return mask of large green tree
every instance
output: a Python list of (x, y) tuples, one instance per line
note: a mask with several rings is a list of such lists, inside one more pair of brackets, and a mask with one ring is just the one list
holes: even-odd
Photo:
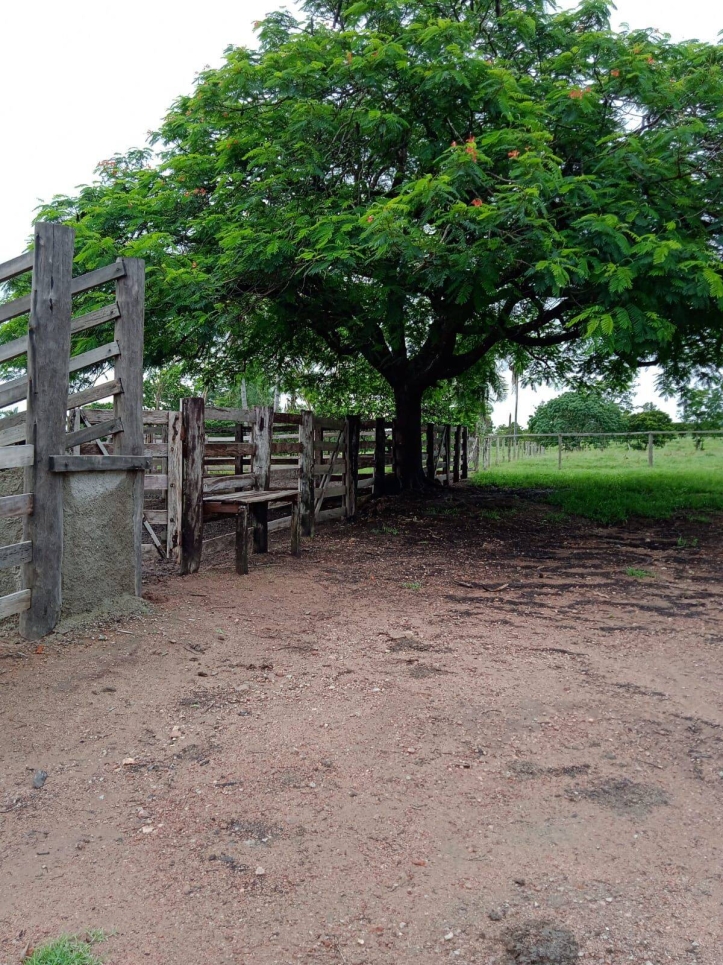
[(281, 369), (322, 358), (362, 359), (389, 384), (395, 400), (400, 481), (407, 487), (422, 484), (420, 413), (424, 391), (479, 366), (514, 357), (526, 373), (570, 378), (603, 369), (623, 380), (635, 366), (664, 363), (673, 380), (720, 361), (723, 345), (723, 283), (720, 248), (723, 199), (723, 48), (695, 42), (677, 43), (654, 31), (613, 32), (606, 0), (586, 0), (569, 12), (542, 0), (307, 0), (301, 20), (277, 12), (258, 25), (258, 49), (229, 48), (223, 67), (200, 74), (193, 94), (177, 100), (153, 141), (160, 155), (139, 151), (104, 162), (99, 182), (45, 207), (40, 216), (76, 222), (82, 263), (89, 268), (126, 252), (149, 261), (148, 362), (186, 358), (233, 378), (246, 358), (261, 356)]

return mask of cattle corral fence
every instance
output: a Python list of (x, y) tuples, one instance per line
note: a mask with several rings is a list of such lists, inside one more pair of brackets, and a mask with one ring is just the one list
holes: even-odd
[[(12, 587), (4, 579), (0, 604), (0, 618), (19, 614), (21, 634), (32, 640), (50, 633), (61, 617), (91, 609), (100, 599), (127, 594), (140, 595), (143, 473), (149, 463), (143, 456), (142, 431), (144, 264), (137, 259), (120, 259), (106, 267), (73, 278), (74, 230), (54, 223), (36, 225), (33, 250), (0, 266), (0, 284), (31, 272), (31, 293), (0, 305), (0, 323), (28, 315), (27, 334), (0, 345), (0, 363), (27, 358), (25, 375), (0, 384), (0, 408), (25, 402), (26, 410), (0, 420), (0, 469), (4, 470), (0, 505), (0, 569), (4, 571), (22, 567)], [(105, 307), (73, 317), (73, 297), (113, 283), (112, 301)], [(77, 392), (69, 392), (70, 376), (103, 363), (114, 366), (111, 380)], [(106, 324), (114, 325), (113, 337), (107, 344), (73, 355), (75, 335)], [(82, 418), (83, 407), (110, 397), (114, 404), (95, 425)], [(81, 455), (83, 445), (105, 438), (112, 441), (113, 454)]]
[[(381, 495), (390, 487), (396, 468), (393, 422), (384, 419), (364, 420), (355, 414), (340, 418), (321, 417), (310, 411), (298, 413), (276, 412), (271, 407), (257, 407), (249, 410), (211, 406), (200, 397), (182, 400), (181, 411), (143, 410), (144, 454), (151, 463), (145, 474), (143, 522), (148, 537), (159, 556), (179, 561), (182, 575), (199, 570), (204, 543), (224, 536), (205, 537), (205, 522), (214, 518), (215, 499), (250, 490), (267, 491), (298, 489), (303, 536), (313, 536), (316, 523), (337, 519), (353, 519), (359, 506), (373, 495)], [(445, 485), (468, 477), (468, 432), (465, 426), (437, 425), (427, 423), (423, 459), (427, 477)], [(274, 518), (268, 521), (269, 532), (290, 527), (292, 519), (292, 503), (282, 501), (274, 506)], [(112, 452), (112, 440), (99, 438), (81, 446), (81, 453)], [(78, 416), (84, 424), (102, 425), (107, 410), (87, 408)]]
[[(252, 505), (255, 547), (264, 552), (268, 530), (292, 527), (292, 552), (298, 552), (300, 535), (312, 536), (316, 523), (339, 518), (353, 519), (364, 499), (386, 492), (397, 471), (394, 422), (351, 415), (334, 419), (308, 412), (286, 413), (263, 407), (247, 410), (207, 406), (203, 398), (184, 399), (180, 411), (143, 410), (144, 263), (122, 257), (109, 266), (73, 276), (74, 230), (59, 224), (37, 224), (33, 250), (0, 265), (0, 285), (30, 274), (30, 293), (0, 304), (0, 325), (27, 315), (27, 334), (0, 343), (0, 362), (19, 367), (26, 356), (26, 374), (0, 383), (0, 410), (25, 402), (26, 411), (0, 416), (0, 619), (18, 615), (21, 635), (30, 640), (51, 633), (61, 617), (85, 613), (114, 598), (140, 595), (143, 532), (160, 556), (178, 561), (182, 575), (199, 570), (204, 542), (204, 522), (234, 511), (247, 522)], [(468, 477), (468, 437), (467, 427), (427, 424), (423, 457), (427, 478), (446, 484)], [(108, 304), (73, 315), (75, 297), (96, 289), (108, 294)], [(113, 330), (107, 343), (85, 350), (78, 337), (103, 325)], [(97, 383), (75, 391), (71, 384), (86, 372)], [(237, 545), (237, 570), (247, 572), (246, 545), (240, 553)]]

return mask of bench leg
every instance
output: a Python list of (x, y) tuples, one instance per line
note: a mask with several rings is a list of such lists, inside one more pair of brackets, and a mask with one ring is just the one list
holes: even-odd
[(301, 510), (299, 501), (297, 500), (292, 503), (291, 524), (291, 554), (297, 557), (301, 555), (301, 533), (300, 529), (301, 517)]
[(249, 516), (248, 507), (244, 506), (240, 506), (236, 519), (236, 572), (240, 575), (246, 575), (249, 571), (248, 553), (249, 541)]
[(264, 553), (268, 552), (268, 503), (258, 503), (251, 506), (251, 510), (253, 521), (253, 548), (255, 553)]

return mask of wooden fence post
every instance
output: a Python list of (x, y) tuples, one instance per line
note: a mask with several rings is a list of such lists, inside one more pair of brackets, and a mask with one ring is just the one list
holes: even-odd
[[(122, 422), (122, 431), (113, 437), (115, 455), (144, 456), (143, 415), (143, 360), (145, 292), (145, 266), (142, 259), (120, 258), (126, 274), (116, 281), (116, 299), (120, 312), (115, 328), (115, 337), (121, 353), (116, 360), (114, 377), (121, 381), (123, 392), (114, 397), (114, 416)], [(133, 514), (135, 573), (135, 596), (141, 596), (142, 566), (141, 562), (142, 546), (144, 488), (144, 473), (138, 470), (133, 477)]]
[(352, 519), (356, 517), (360, 437), (361, 425), (361, 418), (357, 415), (348, 415), (345, 420), (346, 450), (346, 470), (345, 474), (346, 492), (346, 519)]
[(63, 454), (66, 426), (72, 301), (71, 286), (74, 240), (74, 230), (55, 224), (41, 223), (36, 226), (27, 358), (28, 387), (26, 423), (26, 443), (34, 445), (34, 462), (25, 471), (25, 492), (33, 493), (34, 509), (24, 520), (24, 540), (32, 542), (33, 558), (23, 566), (23, 587), (31, 591), (30, 607), (20, 615), (20, 632), (25, 639), (36, 640), (52, 631), (60, 616), (62, 604), (63, 508), (63, 476), (49, 471), (49, 456)]
[(299, 475), (299, 483), (301, 510), (301, 526), (303, 535), (309, 537), (314, 535), (315, 515), (314, 511), (315, 491), (314, 462), (315, 455), (314, 448), (314, 416), (312, 411), (304, 411), (299, 432), (300, 442), (302, 447), (301, 452)]
[(461, 451), (461, 440), (462, 426), (456, 425), (454, 433), (454, 443), (453, 466), (453, 482), (457, 483), (460, 479)]
[[(234, 460), (234, 473), (237, 475), (242, 475), (244, 471), (244, 459), (243, 454), (236, 453)], [(235, 423), (234, 439), (235, 443), (244, 443), (244, 426), (240, 423)]]
[(430, 422), (426, 426), (426, 475), (428, 480), (433, 482), (436, 477), (436, 463), (435, 440), (435, 424)]
[(181, 576), (197, 572), (201, 563), (203, 536), (203, 475), (205, 440), (205, 407), (203, 398), (187, 398), (181, 402), (182, 424), (181, 430), (183, 471), (180, 569)]
[(654, 448), (653, 433), (648, 433), (648, 465), (652, 468), (654, 461)]
[(558, 436), (558, 469), (561, 470), (562, 468), (563, 444), (563, 438), (560, 433)]
[(374, 477), (373, 492), (375, 497), (383, 496), (385, 491), (386, 459), (386, 430), (385, 421), (382, 417), (375, 420), (375, 440), (374, 463)]
[(182, 416), (180, 412), (169, 412), (168, 435), (168, 448), (167, 471), (168, 477), (167, 500), (167, 527), (166, 552), (168, 557), (178, 560), (180, 556), (180, 531), (182, 515), (183, 471), (182, 436)]
[(252, 440), (255, 447), (252, 472), (257, 476), (256, 488), (262, 491), (270, 490), (271, 480), (271, 450), (274, 412), (273, 407), (255, 407), (255, 420), (252, 432)]
[(451, 424), (446, 424), (443, 426), (444, 440), (444, 456), (443, 465), (444, 485), (448, 487), (450, 483), (451, 461), (450, 454), (451, 444)]
[(461, 462), (461, 479), (468, 479), (468, 426), (462, 426), (462, 439)]

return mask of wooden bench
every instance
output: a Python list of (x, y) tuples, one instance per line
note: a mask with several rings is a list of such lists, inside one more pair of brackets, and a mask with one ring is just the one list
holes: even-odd
[(204, 517), (219, 514), (236, 515), (236, 573), (241, 574), (249, 573), (248, 558), (249, 537), (251, 528), (253, 535), (253, 552), (264, 553), (268, 551), (268, 507), (280, 503), (292, 503), (291, 530), (291, 555), (300, 556), (300, 506), (298, 489), (290, 490), (252, 491), (203, 496)]

